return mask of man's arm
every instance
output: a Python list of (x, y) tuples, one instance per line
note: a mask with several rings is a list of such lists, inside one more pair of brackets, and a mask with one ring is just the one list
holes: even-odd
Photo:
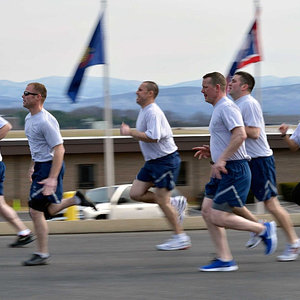
[(152, 139), (147, 136), (145, 132), (140, 132), (136, 130), (131, 130), (130, 135), (134, 138), (141, 141), (151, 143), (157, 143), (157, 139)]
[(225, 161), (235, 153), (245, 140), (247, 137), (245, 130), (245, 128), (241, 126), (242, 127), (237, 127), (232, 130), (231, 132), (232, 134), (230, 142), (228, 146), (221, 155), (219, 159), (220, 160), (225, 160)]
[(12, 125), (10, 123), (6, 123), (3, 127), (0, 128), (0, 140), (2, 140), (12, 128)]
[(286, 134), (290, 126), (284, 123), (279, 127), (279, 130), (281, 133), (285, 141), (288, 145), (291, 151), (295, 152), (296, 151), (299, 149), (299, 146), (294, 140), (290, 139), (290, 135), (288, 135)]
[(32, 181), (32, 175), (34, 172), (34, 161), (31, 160), (28, 172), (29, 180)]
[(290, 139), (290, 135), (284, 135), (284, 137), (283, 138), (288, 145), (291, 151), (295, 152), (296, 151), (299, 149), (299, 146), (294, 140)]
[(152, 143), (156, 143), (157, 141), (157, 139), (152, 139), (148, 137), (145, 133), (146, 132), (141, 132), (136, 130), (132, 130), (129, 125), (128, 125), (123, 122), (120, 128), (120, 131), (121, 135), (126, 135), (131, 136), (136, 139), (145, 142)]
[(61, 170), (61, 166), (62, 167), (65, 150), (64, 146), (63, 144), (59, 144), (53, 148), (54, 153), (51, 170), (49, 176), (51, 178), (57, 178)]
[(193, 147), (192, 150), (197, 150), (197, 151), (194, 155), (194, 157), (197, 157), (197, 155), (199, 159), (202, 159), (202, 157), (207, 158), (209, 158), (211, 156), (210, 147), (209, 145), (204, 145), (201, 147), (202, 146), (198, 147)]
[(52, 165), (48, 178), (45, 179), (40, 182), (39, 183), (44, 185), (43, 194), (46, 195), (50, 195), (56, 190), (57, 184), (57, 178), (60, 172), (62, 167), (65, 150), (63, 144), (59, 144), (53, 148), (54, 154), (53, 160), (52, 161)]
[(217, 162), (213, 165), (212, 164), (213, 174), (216, 178), (221, 179), (221, 173), (223, 173), (227, 174), (227, 171), (225, 167), (226, 165), (227, 159), (233, 155), (238, 149), (242, 144), (247, 137), (247, 135), (244, 127), (237, 127), (232, 130), (232, 134), (230, 142), (228, 146), (221, 155)]
[(245, 126), (245, 130), (248, 138), (254, 139), (258, 139), (259, 138), (261, 129), (259, 127)]

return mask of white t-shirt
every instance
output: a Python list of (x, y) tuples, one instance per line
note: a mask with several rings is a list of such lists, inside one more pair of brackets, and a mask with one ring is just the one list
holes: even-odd
[[(212, 116), (210, 122), (209, 127), (210, 135), (211, 133), (210, 146), (211, 156), (213, 161), (216, 162), (224, 151), (228, 146), (230, 142), (232, 134), (230, 131), (237, 127), (244, 127), (244, 125), (241, 113), (238, 107), (227, 97), (222, 97), (214, 107)], [(250, 156), (246, 152), (244, 141), (237, 151), (228, 159), (228, 161), (235, 160), (240, 160), (245, 159), (250, 160)]]
[[(4, 119), (5, 118), (0, 117), (0, 128), (1, 128), (6, 124), (9, 122)], [(0, 161), (2, 161), (2, 156), (0, 151)]]
[(60, 131), (59, 125), (57, 121), (54, 116), (44, 109), (43, 108), (40, 112), (32, 116), (30, 112), (25, 119), (25, 133), (28, 139), (32, 160), (38, 162), (44, 162), (49, 161), (53, 159), (53, 148), (58, 145), (63, 143), (63, 140)]
[(245, 143), (247, 152), (250, 156), (252, 158), (262, 157), (266, 157), (271, 156), (273, 152), (269, 145), (265, 131), (265, 125), (262, 110), (259, 102), (250, 95), (246, 95), (235, 101), (235, 102), (240, 109), (242, 113), (243, 119), (245, 126), (248, 126), (260, 128), (260, 135), (257, 140), (249, 138), (247, 138)]
[(157, 143), (150, 143), (139, 141), (140, 147), (145, 160), (146, 161), (159, 158), (175, 152), (178, 148), (175, 143), (173, 138), (173, 134), (170, 126), (167, 119), (162, 111), (156, 103), (153, 103), (141, 109), (138, 116), (136, 124), (136, 129), (141, 132), (145, 132), (148, 137), (152, 139), (157, 139)]

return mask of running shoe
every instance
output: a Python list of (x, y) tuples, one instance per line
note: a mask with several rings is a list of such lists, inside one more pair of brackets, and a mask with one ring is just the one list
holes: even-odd
[(216, 258), (216, 259), (213, 260), (211, 264), (197, 268), (200, 270), (198, 271), (208, 272), (229, 271), (234, 271), (238, 269), (238, 267), (235, 261), (233, 260), (226, 262), (221, 261), (221, 260)]
[(25, 266), (29, 266), (44, 265), (49, 264), (50, 260), (50, 255), (46, 257), (43, 257), (38, 254), (34, 253), (29, 260), (23, 262), (24, 267)]
[(259, 245), (259, 244), (262, 240), (262, 238), (258, 235), (256, 233), (252, 233), (251, 231), (250, 235), (250, 239), (247, 242), (245, 246), (246, 248), (250, 249), (254, 248)]
[(15, 241), (7, 246), (14, 248), (21, 247), (30, 243), (34, 241), (35, 239), (34, 234), (32, 232), (27, 235), (18, 235)]
[(265, 233), (262, 235), (260, 235), (262, 239), (266, 246), (265, 253), (266, 255), (270, 255), (274, 253), (277, 247), (277, 229), (275, 221), (270, 221), (272, 222), (268, 222), (264, 223), (264, 224), (266, 228)]
[(158, 245), (156, 245), (156, 249), (158, 250), (165, 251), (184, 250), (190, 248), (191, 246), (191, 240), (189, 236), (186, 235), (182, 237), (172, 236), (173, 237), (162, 244)]
[(96, 212), (97, 210), (97, 209), (93, 202), (89, 199), (79, 190), (78, 190), (75, 195), (76, 196), (81, 200), (80, 206), (81, 204), (81, 206), (92, 207)]
[(287, 243), (286, 246), (286, 247), (282, 255), (277, 256), (277, 261), (283, 261), (281, 262), (288, 261), (293, 261), (297, 259), (299, 255), (300, 251), (300, 240), (298, 240), (295, 244), (291, 244)]

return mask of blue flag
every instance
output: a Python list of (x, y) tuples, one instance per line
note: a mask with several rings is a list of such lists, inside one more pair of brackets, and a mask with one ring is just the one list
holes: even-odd
[(262, 60), (261, 57), (258, 40), (258, 31), (257, 27), (258, 19), (258, 13), (257, 11), (257, 15), (252, 26), (251, 26), (250, 30), (247, 35), (245, 40), (232, 65), (226, 79), (228, 84), (233, 76), (235, 74), (236, 70), (240, 69), (246, 66), (247, 65), (258, 62)]
[(102, 27), (103, 29), (103, 16), (101, 16), (91, 40), (81, 60), (77, 70), (73, 78), (67, 93), (74, 103), (75, 102), (81, 83), (86, 68), (95, 65), (101, 64), (105, 64), (104, 49), (104, 41)]

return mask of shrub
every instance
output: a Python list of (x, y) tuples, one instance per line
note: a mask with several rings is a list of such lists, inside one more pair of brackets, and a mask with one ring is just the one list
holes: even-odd
[(294, 188), (298, 183), (299, 182), (287, 182), (285, 183), (280, 183), (279, 186), (281, 190), (281, 193), (285, 201), (292, 202), (293, 202), (292, 198), (291, 193)]

